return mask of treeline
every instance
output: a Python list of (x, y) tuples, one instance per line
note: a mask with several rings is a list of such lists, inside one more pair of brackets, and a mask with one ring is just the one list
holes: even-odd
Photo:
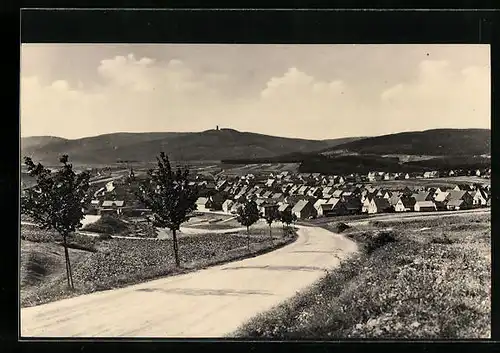
[(464, 156), (435, 158), (427, 160), (400, 163), (398, 157), (384, 157), (373, 155), (351, 155), (347, 156), (329, 157), (320, 155), (302, 161), (299, 167), (299, 172), (305, 173), (344, 174), (358, 173), (365, 174), (372, 171), (397, 172), (406, 173), (432, 171), (437, 171), (481, 169), (488, 168), (492, 165), (490, 158), (480, 157)]
[(221, 164), (231, 164), (235, 165), (246, 164), (256, 164), (279, 163), (300, 163), (307, 159), (317, 156), (315, 153), (306, 153), (298, 152), (296, 153), (292, 153), (284, 155), (273, 157), (256, 158), (234, 159), (229, 159), (221, 160)]
[(385, 157), (373, 155), (351, 155), (330, 157), (328, 156), (319, 155), (315, 157), (303, 160), (299, 167), (299, 172), (304, 173), (342, 174), (350, 174), (352, 173), (365, 174), (372, 171), (401, 172), (414, 172), (422, 170), (422, 167), (416, 166), (408, 166), (404, 167), (399, 163), (399, 159), (396, 157)]
[(417, 161), (407, 162), (406, 165), (416, 166), (430, 168), (436, 170), (465, 169), (482, 169), (491, 167), (491, 160), (490, 158), (475, 156), (455, 156), (453, 157), (435, 158), (433, 159)]

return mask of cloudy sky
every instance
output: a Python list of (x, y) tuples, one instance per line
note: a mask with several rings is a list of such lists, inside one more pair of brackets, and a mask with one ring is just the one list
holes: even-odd
[(217, 126), (281, 136), (320, 139), (354, 136), (370, 136), (405, 131), (423, 130), (435, 128), (490, 128), (490, 48), (486, 45), (172, 45), (23, 44), (21, 50), (21, 136), (47, 135), (76, 138), (114, 132), (172, 131), (203, 131)]

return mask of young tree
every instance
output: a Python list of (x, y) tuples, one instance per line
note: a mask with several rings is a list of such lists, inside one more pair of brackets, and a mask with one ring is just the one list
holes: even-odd
[(278, 220), (279, 220), (279, 215), (278, 211), (274, 208), (273, 208), (269, 210), (265, 216), (266, 223), (269, 225), (269, 234), (271, 242), (273, 242), (272, 233), (272, 223)]
[(249, 227), (258, 221), (260, 217), (257, 205), (254, 201), (246, 201), (242, 207), (238, 208), (237, 215), (237, 221), (243, 226), (247, 227), (247, 245), (249, 251), (250, 249), (250, 240)]
[(297, 218), (295, 214), (290, 211), (292, 210), (286, 210), (282, 212), (280, 212), (280, 220), (285, 226), (285, 223), (288, 227), (297, 220)]
[(84, 217), (84, 210), (89, 206), (91, 197), (88, 193), (90, 176), (89, 172), (82, 172), (77, 174), (73, 171), (72, 164), (68, 164), (68, 155), (64, 155), (59, 159), (63, 165), (57, 172), (53, 173), (41, 164), (35, 164), (29, 156), (24, 158), (30, 176), (36, 177), (36, 184), (31, 188), (27, 190), (21, 198), (21, 213), (29, 216), (39, 225), (41, 229), (52, 229), (57, 231), (63, 238), (68, 286), (73, 289), (74, 287), (70, 261), (67, 244), (67, 237), (82, 225), (81, 221)]
[(189, 214), (196, 209), (196, 201), (198, 197), (198, 189), (190, 186), (188, 178), (189, 172), (188, 168), (182, 171), (179, 167), (176, 172), (173, 171), (168, 158), (163, 151), (157, 159), (157, 168), (153, 170), (148, 170), (148, 178), (141, 183), (137, 195), (141, 202), (153, 212), (152, 222), (155, 227), (166, 228), (171, 229), (173, 236), (173, 247), (176, 265), (178, 268), (180, 264), (178, 249), (177, 232), (180, 228), (181, 224), (189, 220)]

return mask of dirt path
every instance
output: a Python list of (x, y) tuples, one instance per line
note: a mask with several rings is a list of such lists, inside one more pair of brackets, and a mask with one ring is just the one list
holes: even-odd
[(293, 296), (298, 291), (307, 287), (324, 275), (326, 270), (338, 266), (339, 260), (357, 249), (356, 244), (342, 236), (317, 227), (300, 227), (298, 240), (290, 245), (263, 255), (183, 275), (170, 277), (124, 288), (90, 294), (21, 310), (21, 336), (26, 337), (68, 337), (72, 336), (87, 337), (221, 337), (232, 332), (248, 319)]

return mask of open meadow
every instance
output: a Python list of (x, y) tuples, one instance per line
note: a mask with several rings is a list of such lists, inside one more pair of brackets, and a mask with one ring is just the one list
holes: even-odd
[(407, 186), (410, 187), (431, 187), (454, 188), (458, 184), (491, 184), (491, 179), (484, 178), (473, 176), (460, 176), (456, 177), (430, 178), (414, 178), (402, 180), (383, 180), (364, 183), (379, 187), (384, 187), (397, 189), (398, 188), (402, 189)]
[(324, 227), (336, 232), (341, 232), (361, 245), (358, 254), (342, 263), (339, 269), (332, 271), (310, 288), (268, 312), (257, 316), (242, 326), (233, 336), (257, 339), (330, 339), (355, 338), (418, 339), (490, 338), (491, 334), (491, 216), (465, 214), (451, 217), (380, 221), (371, 221), (364, 224), (346, 224), (332, 223)]

